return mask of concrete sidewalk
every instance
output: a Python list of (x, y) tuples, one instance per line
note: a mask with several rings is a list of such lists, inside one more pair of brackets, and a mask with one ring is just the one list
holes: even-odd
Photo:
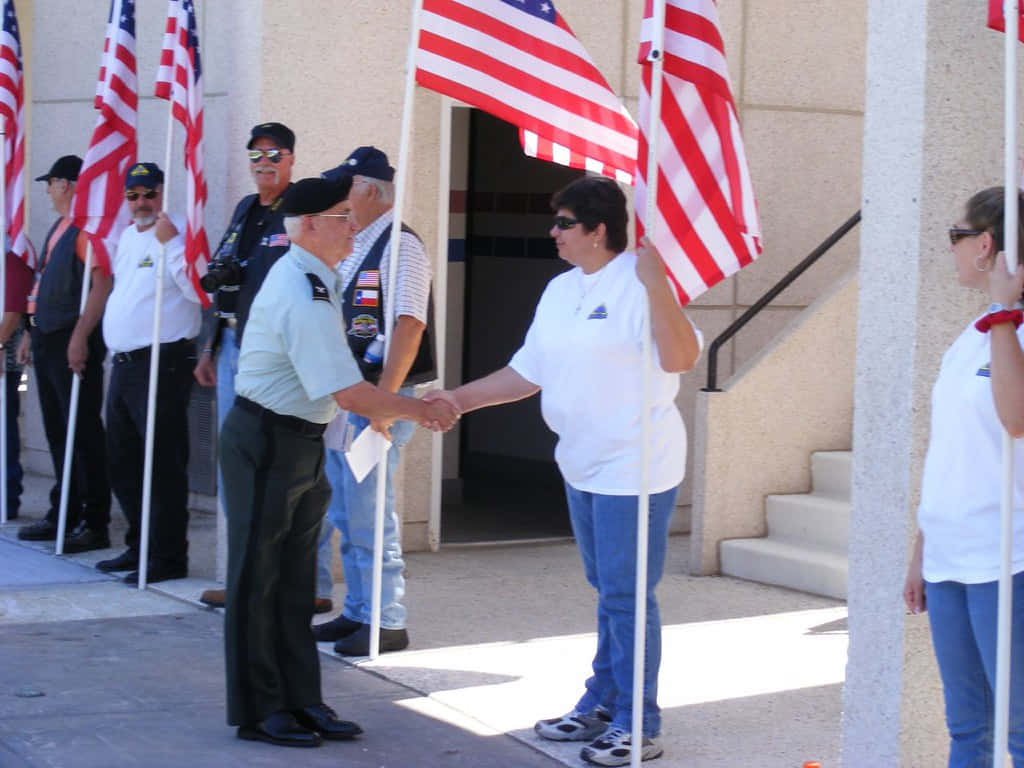
[[(339, 712), (360, 722), (368, 734), (356, 744), (332, 744), (303, 752), (238, 741), (224, 724), (221, 616), (195, 602), (202, 589), (212, 584), (215, 518), (196, 513), (190, 527), (191, 577), (158, 584), (141, 593), (91, 569), (91, 564), (121, 549), (58, 559), (45, 552), (53, 547), (10, 542), (17, 524), (0, 529), (0, 692), (0, 766), (167, 766), (282, 765), (299, 760), (308, 765), (399, 766), (580, 766), (579, 745), (539, 741), (531, 731), (534, 720), (563, 713), (578, 698), (594, 649), (595, 596), (583, 578), (574, 544), (453, 548), (408, 556), (409, 650), (369, 660), (342, 660), (323, 644), (322, 669), (325, 697)], [(816, 759), (828, 768), (838, 767), (841, 690), (846, 660), (846, 605), (835, 601), (727, 578), (686, 577), (687, 538), (674, 536), (660, 596), (664, 631), (660, 692), (666, 753), (654, 766), (791, 768)], [(24, 510), (41, 510), (49, 480), (30, 476)], [(339, 606), (345, 585), (336, 586), (335, 601)]]

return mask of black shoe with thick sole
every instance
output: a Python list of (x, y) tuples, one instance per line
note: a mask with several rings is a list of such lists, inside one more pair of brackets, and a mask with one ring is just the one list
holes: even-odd
[[(339, 654), (349, 656), (369, 656), (369, 645), (370, 629), (369, 625), (363, 624), (359, 629), (336, 643), (333, 650)], [(406, 629), (391, 629), (381, 628), (380, 632), (379, 653), (383, 653), (402, 650), (409, 646), (409, 637)]]
[(250, 726), (239, 726), (236, 733), (238, 738), (247, 740), (262, 741), (280, 746), (299, 747), (319, 747), (322, 742), (321, 735), (314, 730), (302, 727), (291, 712), (275, 712), (256, 725)]
[[(146, 580), (147, 584), (176, 579), (187, 578), (187, 565), (171, 565), (151, 563), (147, 569)], [(123, 581), (128, 584), (137, 584), (139, 580), (139, 573), (137, 569), (123, 577)]]
[(138, 568), (139, 562), (139, 552), (133, 548), (129, 548), (119, 555), (113, 558), (101, 561), (96, 564), (96, 569), (103, 572), (127, 571)]
[(81, 527), (71, 535), (65, 538), (63, 553), (72, 554), (101, 549), (106, 549), (110, 547), (110, 540), (106, 530), (97, 530), (86, 527)]
[(23, 526), (18, 529), (17, 537), (19, 540), (38, 541), (55, 541), (57, 533), (57, 525), (46, 519), (38, 522)]
[(317, 732), (326, 740), (349, 740), (363, 733), (363, 729), (357, 724), (353, 722), (339, 719), (336, 712), (324, 703), (291, 712), (301, 726)]
[(313, 636), (317, 642), (335, 642), (349, 636), (364, 626), (362, 623), (348, 618), (343, 615), (342, 614), (330, 621), (312, 626)]

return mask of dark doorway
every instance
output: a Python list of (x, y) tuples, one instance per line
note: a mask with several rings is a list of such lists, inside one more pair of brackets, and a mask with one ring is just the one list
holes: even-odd
[[(505, 366), (521, 344), (539, 298), (549, 280), (569, 267), (558, 256), (548, 232), (552, 220), (551, 195), (582, 172), (524, 156), (515, 127), (475, 109), (470, 116), (466, 233), (465, 331), (463, 354), (463, 379), (468, 381)], [(461, 422), (460, 478), (445, 483), (442, 512), (442, 542), (447, 543), (519, 540), (571, 536), (561, 477), (553, 460), (555, 437), (542, 420), (538, 396), (466, 415)]]

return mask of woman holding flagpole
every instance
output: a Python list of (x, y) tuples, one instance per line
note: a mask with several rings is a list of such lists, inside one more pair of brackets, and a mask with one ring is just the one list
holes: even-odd
[(564, 480), (570, 516), (588, 582), (598, 590), (598, 638), (592, 676), (586, 681), (584, 694), (567, 715), (535, 724), (539, 736), (558, 741), (590, 741), (581, 751), (582, 759), (598, 765), (629, 765), (631, 758), (631, 739), (637, 511), (641, 471), (642, 335), (648, 305), (655, 352), (651, 361), (648, 578), (642, 760), (662, 755), (657, 687), (660, 658), (660, 618), (654, 591), (663, 572), (669, 523), (685, 467), (687, 433), (675, 404), (679, 373), (692, 369), (700, 353), (703, 338), (684, 314), (670, 286), (661, 258), (650, 245), (626, 254), (628, 215), (625, 195), (611, 178), (591, 176), (576, 180), (554, 196), (555, 221), (551, 231), (559, 256), (575, 268), (556, 276), (545, 289), (524, 342), (507, 367), (450, 391), (429, 393), (425, 399), (445, 398), (461, 412), (523, 399), (539, 391), (544, 422), (559, 436), (555, 456)]
[[(1000, 510), (1002, 437), (1005, 429), (1014, 439), (1024, 436), (1024, 332), (1020, 302), (1024, 288), (1024, 266), (1010, 274), (1003, 251), (1004, 187), (993, 187), (977, 193), (967, 203), (961, 219), (949, 232), (959, 284), (987, 293), (992, 303), (985, 314), (967, 326), (945, 354), (932, 393), (931, 429), (918, 510), (918, 531), (904, 589), (905, 604), (913, 614), (929, 610), (933, 644), (943, 684), (947, 724), (950, 735), (949, 768), (992, 765), (998, 582), (1000, 567)], [(1024, 452), (1017, 451), (1014, 474), (1013, 615), (1010, 675), (1009, 748), (1016, 768), (1024, 768)], [(1024, 197), (1018, 196), (1018, 252), (1024, 243)]]

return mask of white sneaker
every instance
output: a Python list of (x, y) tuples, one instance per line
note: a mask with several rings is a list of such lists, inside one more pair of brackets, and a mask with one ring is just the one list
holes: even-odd
[(560, 717), (538, 721), (534, 727), (535, 732), (543, 738), (556, 741), (589, 741), (604, 733), (612, 719), (608, 711), (601, 706), (589, 713), (584, 713), (574, 710)]
[[(603, 766), (619, 766), (628, 765), (631, 761), (631, 732), (617, 727), (610, 727), (600, 736), (587, 746), (582, 748), (580, 756), (585, 762)], [(641, 759), (644, 761), (659, 758), (663, 753), (663, 748), (659, 740), (653, 738), (643, 737)]]

